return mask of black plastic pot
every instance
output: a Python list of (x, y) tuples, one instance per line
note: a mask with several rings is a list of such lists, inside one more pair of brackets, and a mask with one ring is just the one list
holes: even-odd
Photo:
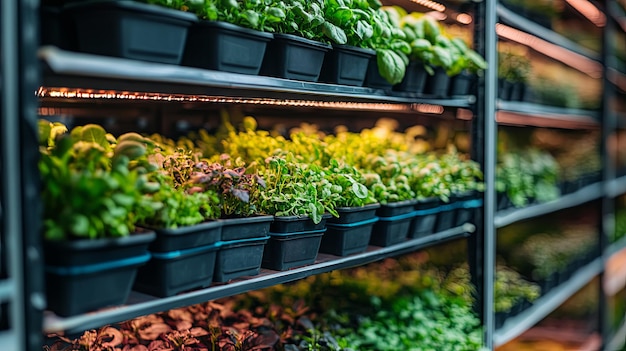
[(230, 23), (215, 21), (201, 21), (192, 25), (189, 30), (182, 63), (184, 65), (208, 69), (230, 72), (255, 75), (259, 74), (268, 43), (273, 38), (273, 34), (241, 27)]
[(516, 82), (511, 84), (511, 90), (509, 98), (512, 101), (522, 101), (524, 100), (525, 88), (525, 83), (521, 82)]
[(306, 232), (320, 230), (324, 229), (327, 219), (331, 217), (330, 213), (322, 216), (322, 220), (318, 223), (314, 223), (312, 219), (308, 216), (275, 216), (273, 221), (270, 226), (270, 233), (283, 233)]
[(274, 34), (274, 38), (270, 42), (262, 65), (261, 74), (276, 77), (314, 82), (318, 81), (326, 52), (330, 50), (331, 45), (288, 34)]
[(346, 45), (333, 45), (331, 49), (325, 56), (320, 77), (320, 81), (336, 84), (340, 84), (354, 86), (362, 86), (365, 80), (368, 66), (370, 61), (376, 54), (374, 50)]
[(437, 219), (435, 226), (435, 232), (439, 232), (447, 230), (453, 228), (456, 224), (456, 220), (455, 215), (456, 213), (454, 204), (446, 204), (439, 207), (440, 210), (438, 214)]
[(370, 60), (368, 67), (364, 84), (365, 86), (376, 89), (380, 89), (386, 91), (391, 91), (393, 86), (393, 85), (380, 75), (378, 65), (375, 57)]
[(502, 100), (511, 100), (512, 83), (509, 81), (505, 79), (500, 78), (499, 80), (498, 78), (498, 98)]
[(270, 269), (283, 271), (295, 267), (311, 264), (315, 262), (319, 249), (322, 237), (327, 229), (323, 228), (317, 230), (287, 233), (270, 233), (270, 238), (264, 250), (262, 263), (262, 267)]
[(411, 223), (408, 235), (409, 238), (418, 238), (427, 236), (434, 233), (435, 226), (439, 210), (438, 207), (440, 203), (439, 198), (434, 198), (420, 199), (415, 206), (414, 216)]
[(40, 21), (40, 41), (42, 46), (51, 45), (67, 50), (74, 50), (76, 43), (76, 34), (74, 29), (73, 20), (63, 11), (61, 6), (41, 6), (39, 11)]
[(424, 93), (436, 97), (443, 97), (447, 96), (450, 83), (450, 77), (446, 73), (446, 71), (442, 68), (439, 67), (434, 69), (434, 75), (428, 76), (424, 90)]
[(46, 277), (47, 307), (60, 316), (69, 316), (88, 312), (110, 306), (124, 304), (130, 292), (138, 267), (146, 263), (150, 258), (147, 248), (150, 243), (155, 238), (155, 234), (151, 232), (119, 238), (54, 242), (45, 241), (44, 249)]
[(376, 215), (376, 211), (382, 206), (378, 203), (370, 204), (358, 207), (342, 207), (336, 208), (337, 212), (339, 213), (339, 217), (331, 217), (327, 220), (327, 224), (348, 224), (358, 222), (360, 222), (374, 218)]
[(473, 81), (476, 79), (476, 75), (470, 73), (466, 71), (463, 71), (458, 74), (450, 78), (450, 82), (448, 96), (459, 96), (466, 95), (470, 94), (470, 89), (473, 85)]
[(257, 216), (238, 218), (233, 218), (220, 220), (222, 223), (222, 228), (221, 241), (228, 241), (251, 238), (265, 237), (269, 232), (270, 225), (274, 219), (274, 216), (268, 215), (264, 216)]
[(455, 226), (459, 226), (468, 223), (473, 223), (475, 217), (476, 209), (482, 205), (482, 201), (476, 197), (479, 195), (476, 191), (470, 191), (468, 192), (454, 195), (452, 199), (454, 202), (454, 206), (456, 210), (455, 219)]
[(327, 231), (323, 236), (320, 248), (320, 252), (327, 253), (339, 256), (344, 256), (364, 252), (368, 246), (374, 225), (379, 219), (375, 217), (367, 220), (345, 224), (327, 224)]
[(418, 200), (405, 200), (383, 204), (376, 210), (376, 215), (380, 217), (392, 217), (409, 213), (413, 211), (414, 207)]
[(162, 63), (180, 64), (186, 40), (188, 28), (192, 23), (197, 22), (197, 18), (194, 14), (170, 9), (154, 5), (125, 0), (105, 1), (82, 2), (69, 5), (65, 8), (71, 14), (76, 27), (78, 50), (82, 52)]
[(213, 280), (216, 282), (224, 282), (244, 276), (251, 276), (259, 274), (263, 256), (264, 248), (270, 236), (264, 236), (257, 238), (252, 238), (228, 241), (222, 242), (216, 256), (215, 269)]
[(144, 266), (139, 268), (134, 287), (135, 290), (145, 293), (160, 297), (165, 297), (174, 295), (178, 293), (196, 288), (202, 288), (211, 285), (215, 268), (215, 262), (218, 245), (212, 244), (203, 246), (181, 250), (176, 250), (165, 252), (153, 252), (150, 261)]
[(428, 76), (428, 72), (424, 68), (424, 63), (420, 61), (411, 61), (407, 67), (405, 75), (403, 79), (400, 83), (393, 86), (393, 90), (421, 94), (425, 87), (426, 81)]
[(409, 230), (411, 226), (411, 223), (415, 215), (413, 211), (412, 212), (391, 217), (379, 217), (377, 222), (375, 223), (370, 240), (371, 245), (386, 247), (392, 245), (405, 241), (408, 236)]

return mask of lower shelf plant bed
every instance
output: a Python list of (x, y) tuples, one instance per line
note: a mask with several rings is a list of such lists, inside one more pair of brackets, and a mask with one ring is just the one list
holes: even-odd
[(133, 235), (127, 237), (93, 240), (82, 240), (55, 242), (45, 242), (44, 247), (46, 278), (47, 301), (49, 309), (62, 316), (69, 316), (88, 312), (109, 306), (120, 305), (126, 302), (136, 275), (138, 267), (146, 263), (150, 258), (147, 248), (156, 235), (152, 232)]
[(283, 351), (327, 350), (342, 351), (356, 350), (371, 351), (391, 351), (421, 349), (438, 350), (479, 350), (481, 345), (481, 330), (479, 321), (472, 311), (471, 290), (467, 269), (458, 268), (450, 272), (439, 271), (426, 265), (423, 260), (423, 254), (415, 253), (396, 259), (390, 259), (373, 266), (337, 271), (307, 278), (301, 281), (222, 299), (144, 316), (115, 325), (87, 331), (81, 336), (74, 339), (58, 335), (51, 336), (47, 343), (52, 351), (72, 351), (105, 349), (115, 351), (130, 350), (211, 350), (215, 351), (252, 350)]
[(327, 229), (323, 228), (322, 229), (300, 232), (278, 233), (269, 233), (270, 237), (263, 254), (262, 267), (271, 269), (283, 271), (291, 268), (314, 263), (317, 257), (322, 237)]

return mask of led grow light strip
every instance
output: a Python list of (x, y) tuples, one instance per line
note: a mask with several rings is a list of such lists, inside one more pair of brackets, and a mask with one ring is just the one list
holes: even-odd
[[(127, 100), (134, 101), (192, 102), (234, 104), (243, 104), (277, 106), (305, 107), (352, 110), (363, 110), (409, 112), (414, 111), (426, 114), (443, 114), (445, 108), (440, 105), (417, 103), (383, 103), (349, 102), (322, 101), (289, 99), (287, 100), (267, 98), (246, 98), (196, 95), (152, 93), (82, 89), (54, 88), (40, 87), (36, 94), (38, 98), (67, 99)], [(42, 114), (53, 112), (46, 109), (39, 109)]]
[(408, 0), (410, 1), (417, 4), (430, 9), (440, 12), (444, 12), (447, 8), (442, 4), (438, 3), (434, 1), (426, 0)]
[(566, 0), (567, 4), (568, 3), (575, 9), (590, 21), (599, 27), (604, 27), (606, 24), (606, 15), (602, 12), (595, 6), (587, 0)]
[(535, 36), (500, 23), (496, 24), (496, 32), (499, 36), (527, 46), (545, 55), (561, 62), (586, 74), (593, 78), (598, 78), (602, 77), (602, 65), (598, 62), (549, 42)]

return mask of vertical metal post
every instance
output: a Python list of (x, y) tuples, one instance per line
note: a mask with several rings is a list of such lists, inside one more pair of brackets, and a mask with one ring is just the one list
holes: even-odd
[(480, 252), (483, 259), (482, 265), (482, 278), (479, 282), (482, 300), (482, 317), (484, 328), (484, 343), (486, 348), (493, 349), (494, 319), (495, 315), (493, 307), (494, 298), (495, 258), (496, 230), (494, 222), (496, 205), (495, 180), (497, 129), (495, 114), (496, 107), (497, 73), (497, 36), (495, 31), (496, 21), (496, 0), (485, 0), (477, 3), (475, 19), (475, 50), (486, 58), (488, 65), (478, 90), (477, 103), (477, 119), (478, 124), (476, 142), (477, 157), (483, 167), (485, 186), (482, 231), (478, 233), (477, 243), (482, 244), (482, 247), (475, 246)]
[(37, 101), (34, 93), (39, 83), (39, 73), (36, 53), (39, 45), (39, 31), (37, 11), (39, 5), (37, 0), (1, 1), (2, 69), (2, 104), (1, 133), (3, 169), (2, 185), (4, 225), (3, 230), (6, 239), (8, 262), (8, 275), (13, 282), (14, 293), (10, 300), (10, 327), (17, 340), (16, 350), (40, 350), (42, 346), (42, 312), (45, 306), (45, 296), (43, 292), (43, 264), (40, 246), (40, 234), (39, 187), (37, 165), (38, 156)]
[[(602, 32), (601, 62), (603, 65), (601, 114), (601, 160), (603, 166), (601, 172), (603, 183), (604, 194), (600, 210), (599, 237), (599, 244), (600, 254), (603, 259), (605, 270), (608, 258), (607, 249), (610, 242), (609, 237), (613, 231), (614, 223), (614, 202), (613, 198), (609, 197), (609, 181), (615, 178), (615, 166), (609, 157), (608, 144), (610, 139), (614, 132), (616, 125), (615, 117), (610, 108), (610, 102), (613, 91), (608, 75), (608, 69), (614, 61), (611, 46), (614, 27), (612, 18), (609, 13), (610, 9), (610, 1), (606, 0), (601, 3), (607, 19), (606, 24)], [(605, 291), (603, 281), (606, 279), (604, 269), (599, 277), (600, 282), (599, 287), (600, 291), (598, 304), (599, 318), (599, 332), (604, 343), (608, 341), (612, 334), (609, 329), (611, 325), (609, 318), (610, 313), (607, 302), (608, 297)]]

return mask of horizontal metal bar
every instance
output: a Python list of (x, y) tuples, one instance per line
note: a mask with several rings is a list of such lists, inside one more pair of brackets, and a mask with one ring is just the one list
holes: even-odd
[(542, 127), (549, 127), (569, 129), (590, 128), (598, 128), (600, 125), (600, 113), (596, 111), (557, 107), (527, 102), (515, 101), (508, 101), (498, 100), (497, 105), (498, 111), (496, 115), (497, 123), (523, 126), (532, 125)]
[(204, 302), (220, 298), (243, 293), (305, 278), (309, 276), (362, 265), (425, 248), (451, 240), (466, 237), (475, 230), (475, 226), (471, 224), (464, 225), (421, 238), (411, 239), (401, 243), (387, 247), (370, 247), (366, 252), (346, 257), (340, 257), (319, 254), (317, 263), (299, 268), (281, 272), (268, 270), (263, 270), (260, 275), (222, 285), (214, 286), (207, 288), (164, 298), (160, 298), (134, 292), (129, 299), (130, 304), (100, 311), (65, 318), (59, 317), (50, 312), (46, 313), (44, 320), (44, 332), (50, 333), (64, 331), (68, 333), (75, 333), (109, 324), (118, 322), (149, 314)]
[(524, 17), (519, 15), (502, 5), (497, 5), (497, 13), (500, 18), (500, 20), (516, 28), (550, 42), (573, 52), (584, 56), (591, 60), (597, 61), (601, 60), (600, 54), (581, 46), (560, 34), (542, 26)]
[(592, 280), (596, 276), (602, 272), (603, 268), (603, 259), (600, 257), (578, 270), (571, 278), (538, 299), (531, 307), (514, 317), (507, 320), (503, 326), (494, 333), (494, 346), (500, 346), (520, 335), (547, 316), (569, 298)]
[(348, 102), (369, 102), (415, 104), (428, 104), (452, 107), (469, 107), (475, 96), (468, 96), (439, 99), (426, 97), (422, 98), (413, 94), (392, 92), (388, 93), (372, 88), (300, 81), (262, 76), (240, 74), (189, 67), (155, 63), (119, 58), (64, 51), (54, 47), (45, 47), (39, 50), (39, 56), (47, 66), (44, 72), (44, 87), (96, 89), (141, 92), (183, 94), (194, 94), (206, 96), (225, 96), (290, 99), (308, 99), (317, 101)]
[(506, 210), (497, 213), (495, 219), (495, 224), (497, 228), (504, 227), (520, 221), (537, 217), (561, 210), (577, 206), (593, 200), (601, 198), (603, 193), (602, 188), (602, 183), (596, 183), (585, 187), (573, 193), (563, 196), (558, 199), (545, 203), (536, 205), (532, 205), (524, 208)]
[(626, 176), (624, 176), (619, 178), (611, 180), (608, 185), (607, 190), (607, 197), (612, 198), (620, 196), (626, 193)]

